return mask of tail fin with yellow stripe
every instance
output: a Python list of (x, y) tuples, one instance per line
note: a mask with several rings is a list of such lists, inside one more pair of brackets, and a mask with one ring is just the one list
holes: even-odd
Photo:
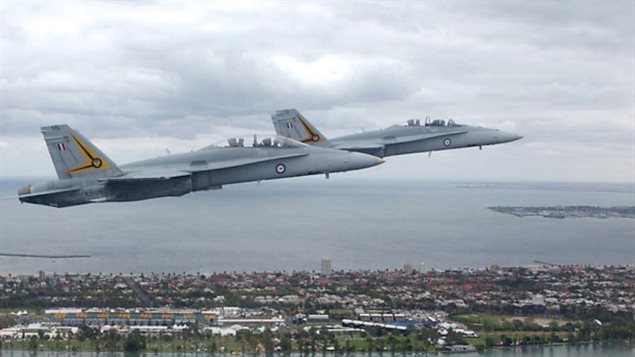
[(66, 179), (74, 177), (82, 177), (99, 178), (115, 176), (120, 176), (122, 173), (113, 161), (81, 134), (71, 128), (67, 125), (54, 125), (50, 126), (42, 127), (41, 130), (59, 179)]

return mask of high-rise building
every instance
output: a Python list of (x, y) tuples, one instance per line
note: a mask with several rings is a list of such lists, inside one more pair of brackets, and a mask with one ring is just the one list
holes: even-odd
[(413, 268), (412, 264), (408, 263), (405, 263), (403, 267), (403, 272), (407, 274), (411, 274), (413, 272)]
[(329, 259), (322, 259), (321, 264), (321, 274), (324, 275), (330, 275), (332, 271), (331, 262), (331, 260)]

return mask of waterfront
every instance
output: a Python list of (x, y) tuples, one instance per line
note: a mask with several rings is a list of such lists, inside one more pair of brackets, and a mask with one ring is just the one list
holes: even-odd
[[(598, 357), (635, 357), (635, 349), (629, 346), (614, 344), (584, 344), (572, 346), (564, 345), (540, 347), (507, 348), (501, 349), (492, 349), (481, 352), (467, 353), (427, 353), (431, 356), (460, 357), (473, 357), (477, 356), (486, 357)], [(98, 353), (92, 352), (63, 352), (43, 351), (39, 352), (21, 351), (6, 351), (0, 351), (0, 356), (8, 357), (128, 357), (144, 356), (171, 357), (199, 357), (208, 356), (208, 353), (116, 353), (104, 352)], [(340, 354), (328, 353), (316, 353), (308, 356), (320, 357), (324, 356), (369, 357), (369, 353), (344, 353)], [(374, 353), (373, 356), (401, 356), (416, 357), (422, 356), (426, 354)], [(215, 354), (215, 356), (222, 357), (232, 356), (230, 354)], [(295, 353), (286, 356), (301, 357), (302, 354)]]
[[(589, 205), (598, 206), (634, 205), (633, 185), (551, 184), (479, 184), (397, 181), (354, 181), (335, 175), (329, 180), (314, 178), (229, 186), (220, 191), (197, 193), (178, 198), (169, 198), (129, 203), (99, 204), (59, 209), (21, 204), (14, 200), (0, 201), (0, 246), (2, 253), (57, 255), (91, 255), (84, 259), (38, 259), (0, 257), (0, 273), (75, 272), (197, 272), (303, 270), (319, 269), (320, 259), (330, 258), (334, 269), (375, 269), (398, 268), (409, 262), (418, 268), (481, 267), (493, 265), (518, 266), (531, 264), (536, 260), (562, 264), (633, 264), (635, 226), (633, 219), (605, 219), (549, 220), (537, 217), (520, 218), (496, 213), (486, 208), (492, 206)], [(2, 182), (2, 197), (15, 196), (15, 190), (29, 180)]]

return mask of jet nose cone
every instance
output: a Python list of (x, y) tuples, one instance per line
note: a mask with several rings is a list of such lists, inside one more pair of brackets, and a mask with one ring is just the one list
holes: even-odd
[(497, 136), (499, 137), (500, 143), (504, 143), (511, 142), (522, 139), (523, 137), (524, 136), (520, 135), (514, 133), (501, 131)]
[(366, 154), (353, 152), (350, 155), (350, 163), (352, 169), (361, 169), (375, 166), (384, 163), (383, 159), (378, 157)]

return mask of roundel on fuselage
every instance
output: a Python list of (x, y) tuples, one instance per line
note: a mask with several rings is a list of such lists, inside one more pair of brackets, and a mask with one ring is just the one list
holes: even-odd
[(281, 174), (285, 173), (286, 171), (286, 166), (284, 164), (280, 163), (281, 164), (277, 164), (275, 168), (276, 173)]

